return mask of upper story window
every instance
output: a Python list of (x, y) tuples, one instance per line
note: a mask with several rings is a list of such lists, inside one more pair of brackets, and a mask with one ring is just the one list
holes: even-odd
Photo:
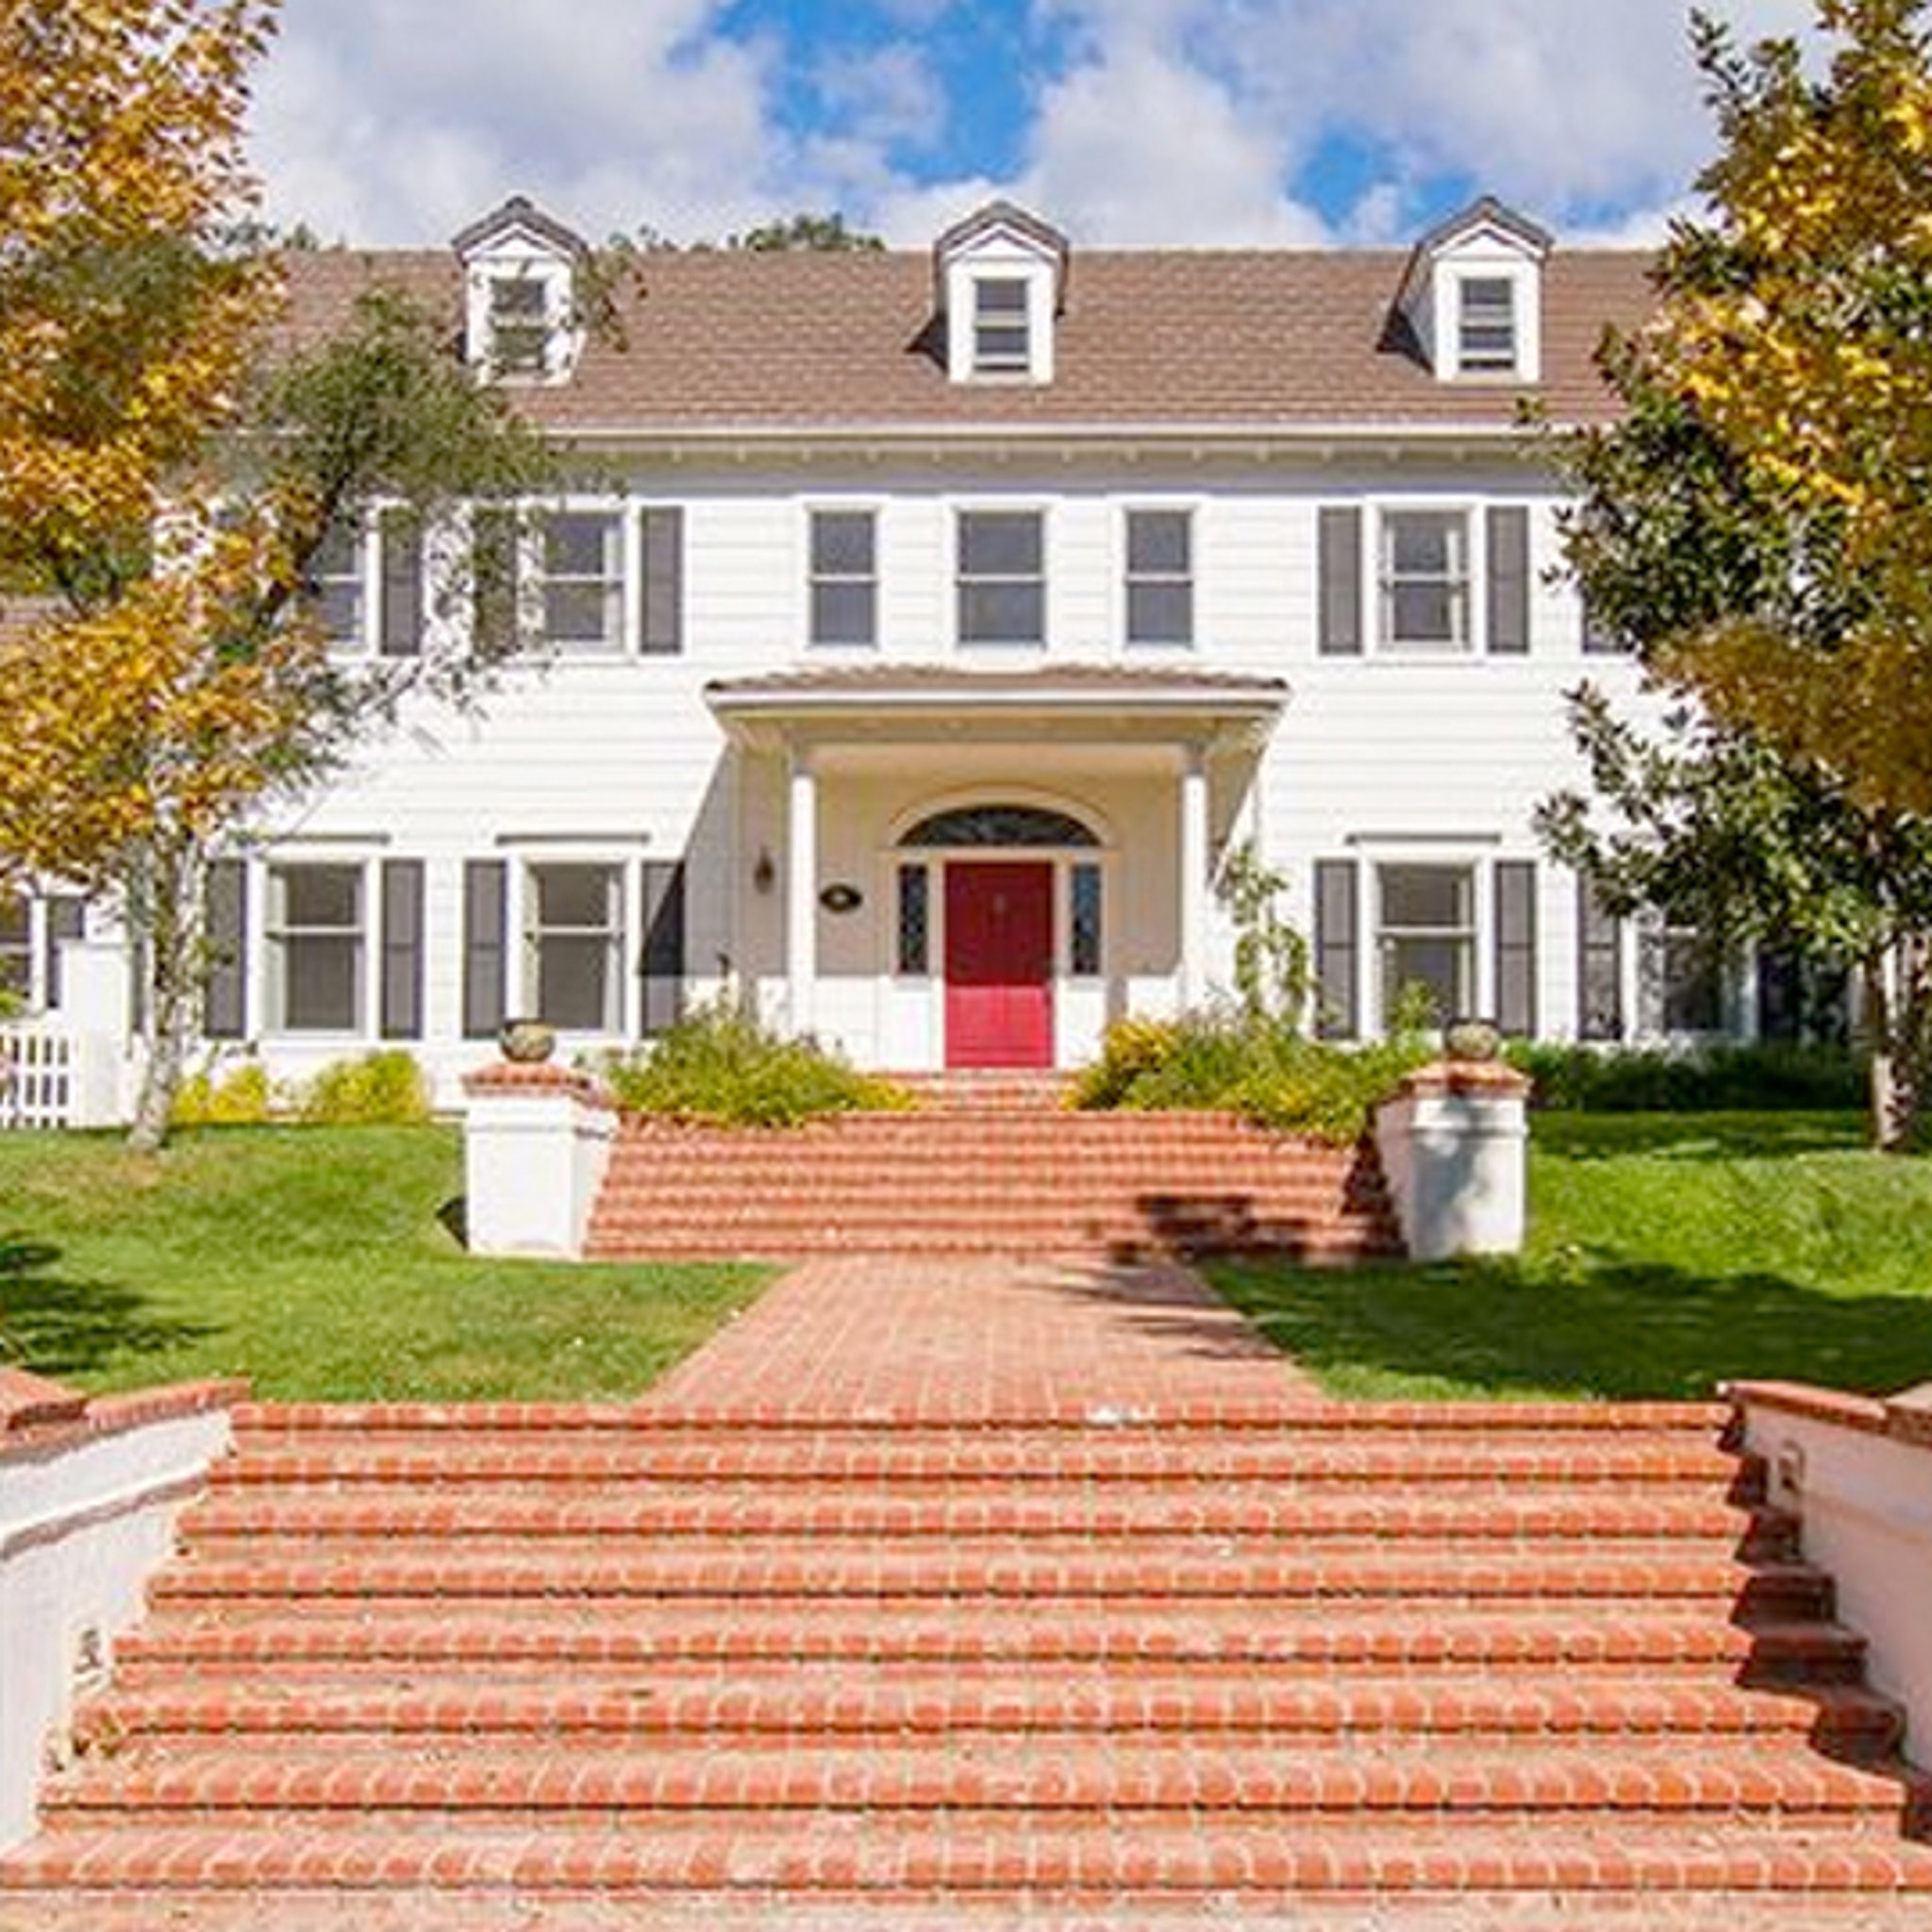
[(960, 511), (958, 522), (958, 638), (962, 644), (1044, 644), (1045, 629), (1044, 517), (1041, 511)]
[(876, 513), (869, 509), (819, 509), (810, 514), (809, 638), (814, 645), (873, 646), (877, 642), (877, 599)]
[(554, 649), (569, 652), (619, 652), (624, 644), (624, 537), (622, 520), (616, 512), (563, 511), (544, 515), (539, 535), (539, 583), (543, 641)]
[(1069, 273), (1069, 250), (1065, 238), (1046, 223), (1009, 203), (994, 201), (941, 234), (935, 247), (937, 306), (943, 321), (947, 374), (956, 384), (974, 381), (1050, 383), (1055, 374), (1057, 323), (1064, 307)]
[(1457, 325), (1456, 354), (1457, 370), (1463, 374), (1514, 375), (1518, 370), (1519, 351), (1516, 323), (1516, 285), (1510, 277), (1471, 275), (1457, 278)]
[(551, 329), (548, 290), (544, 281), (528, 275), (494, 275), (488, 282), (488, 365), (494, 375), (512, 377), (540, 377), (546, 373)]
[(425, 614), (425, 548), (421, 522), (410, 511), (395, 507), (369, 516), (344, 518), (332, 525), (311, 563), (309, 593), (333, 650), (346, 655), (376, 649), (384, 657), (411, 657), (421, 653)]
[(1380, 525), (1380, 641), (1395, 649), (1466, 651), (1472, 646), (1471, 619), (1470, 518), (1462, 511), (1407, 509), (1384, 511)]
[(454, 245), (464, 269), (467, 356), (471, 365), (495, 379), (525, 383), (558, 383), (569, 379), (583, 345), (578, 280), (590, 253), (581, 238), (523, 196), (515, 196), (457, 236)]
[(1193, 641), (1193, 596), (1192, 516), (1185, 509), (1131, 509), (1125, 519), (1125, 638), (1128, 644), (1186, 645)]
[(0, 991), (25, 1001), (32, 996), (34, 956), (32, 901), (24, 893), (0, 893)]
[(974, 280), (973, 370), (978, 375), (1025, 375), (1031, 369), (1031, 355), (1027, 283), (1020, 278), (985, 276)]

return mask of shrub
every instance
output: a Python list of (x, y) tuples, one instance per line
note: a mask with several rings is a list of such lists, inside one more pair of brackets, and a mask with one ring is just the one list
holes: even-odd
[(1506, 1058), (1534, 1081), (1533, 1105), (1549, 1110), (1607, 1112), (1831, 1110), (1860, 1109), (1867, 1104), (1866, 1076), (1857, 1057), (1845, 1047), (1826, 1044), (1719, 1042), (1686, 1050), (1522, 1043), (1506, 1048)]
[(624, 1107), (631, 1110), (736, 1126), (782, 1126), (831, 1112), (903, 1109), (910, 1097), (891, 1083), (859, 1072), (809, 1039), (791, 1039), (773, 1031), (741, 1007), (723, 1002), (696, 1008), (641, 1050), (604, 1056), (595, 1066)]
[(171, 1118), (174, 1124), (185, 1126), (214, 1124), (259, 1124), (271, 1119), (275, 1098), (265, 1066), (250, 1058), (219, 1075), (212, 1064), (185, 1077), (174, 1101)]
[(1350, 1144), (1370, 1127), (1374, 1107), (1392, 1092), (1404, 1074), (1435, 1056), (1436, 1044), (1427, 1035), (1407, 1031), (1377, 1044), (1347, 1047), (1311, 1041), (1282, 1021), (1250, 1011), (1226, 1009), (1194, 1013), (1174, 1021), (1124, 1020), (1107, 1030), (1100, 1058), (1081, 1074), (1073, 1094), (1075, 1107), (1101, 1109), (1227, 1109), (1278, 1130), (1299, 1132), (1339, 1144)]
[(360, 1059), (334, 1062), (323, 1069), (300, 1090), (296, 1102), (296, 1116), (305, 1123), (327, 1124), (406, 1124), (425, 1122), (431, 1115), (429, 1085), (421, 1067), (408, 1052), (392, 1049), (373, 1053)]

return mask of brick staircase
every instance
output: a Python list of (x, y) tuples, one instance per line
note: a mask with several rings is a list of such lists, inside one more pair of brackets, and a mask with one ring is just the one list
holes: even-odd
[(342, 1925), (493, 1925), (511, 1903), (545, 1925), (659, 1924), (658, 1911), (740, 1909), (747, 1925), (820, 1906), (827, 1924), (943, 1907), (947, 1925), (991, 1911), (1174, 1910), (1182, 1924), (1286, 1924), (1340, 1898), (1381, 1926), (1446, 1902), (1491, 1902), (1457, 1925), (1511, 1924), (1537, 1900), (1572, 1924), (1763, 1925), (1932, 1924), (1932, 1849), (1916, 1842), (1928, 1786), (1897, 1759), (1898, 1712), (1864, 1687), (1860, 1641), (1833, 1623), (1830, 1581), (1792, 1557), (1791, 1524), (1762, 1504), (1761, 1471), (1722, 1448), (1715, 1410), (1602, 1406), (1409, 1408), (1313, 1405), (1195, 1418), (848, 1423), (711, 1417), (675, 1407), (250, 1408), (107, 1693), (83, 1713), (78, 1761), (48, 1790), (42, 1835), (0, 1864), (0, 1914), (62, 1900), (74, 1925), (299, 1924), (322, 1897)]
[(1341, 1263), (1403, 1252), (1374, 1147), (1341, 1149), (1265, 1131), (1221, 1113), (1076, 1113), (1058, 1106), (1062, 1085), (1056, 1076), (1001, 1074), (933, 1077), (913, 1083), (922, 1103), (915, 1112), (841, 1116), (789, 1130), (724, 1131), (639, 1118), (625, 1121), (591, 1230), (590, 1254), (598, 1258), (729, 1257), (775, 1258), (849, 1252), (1200, 1255), (1211, 1252), (1277, 1253), (1309, 1263)]

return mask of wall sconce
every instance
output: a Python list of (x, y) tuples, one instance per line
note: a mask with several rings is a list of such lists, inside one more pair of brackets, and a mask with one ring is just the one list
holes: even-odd
[(774, 888), (776, 874), (774, 862), (768, 847), (760, 846), (752, 872), (752, 883), (756, 891), (761, 895), (769, 895)]

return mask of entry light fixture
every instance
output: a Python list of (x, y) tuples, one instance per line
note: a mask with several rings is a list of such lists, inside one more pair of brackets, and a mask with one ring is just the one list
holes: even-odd
[(752, 881), (755, 891), (761, 895), (769, 895), (774, 889), (776, 877), (775, 865), (769, 848), (761, 845), (752, 870)]

